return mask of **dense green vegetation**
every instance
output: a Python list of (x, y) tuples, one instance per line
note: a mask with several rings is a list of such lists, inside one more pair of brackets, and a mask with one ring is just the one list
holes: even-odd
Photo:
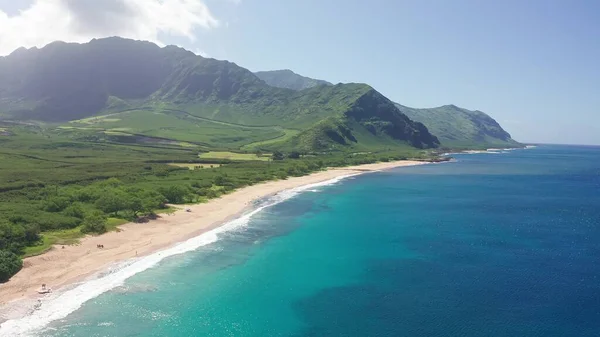
[(333, 85), (326, 81), (305, 77), (295, 73), (291, 70), (285, 69), (286, 70), (263, 71), (255, 72), (254, 74), (270, 86), (295, 90), (302, 90), (321, 85)]
[[(114, 139), (96, 138), (94, 130), (72, 130), (36, 125), (13, 125), (4, 123), (1, 127), (6, 131), (0, 137), (0, 262), (0, 275), (11, 275), (20, 268), (20, 256), (29, 256), (42, 253), (54, 244), (71, 244), (84, 234), (101, 234), (127, 221), (143, 221), (172, 204), (203, 202), (242, 187), (268, 180), (299, 176), (330, 166), (342, 166), (411, 157), (423, 158), (429, 156), (428, 152), (408, 147), (361, 154), (345, 152), (305, 155), (297, 151), (268, 153), (241, 153), (220, 151), (204, 152), (202, 146), (164, 142), (148, 142), (143, 139), (133, 142), (118, 142)], [(188, 165), (204, 167), (199, 169), (190, 170)]]
[(9, 280), (11, 276), (18, 272), (22, 267), (23, 263), (19, 256), (10, 251), (6, 250), (0, 250), (0, 283), (5, 282)]

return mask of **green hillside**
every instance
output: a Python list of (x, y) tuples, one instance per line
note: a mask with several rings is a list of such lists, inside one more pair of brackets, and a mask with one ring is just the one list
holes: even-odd
[(464, 147), (469, 148), (480, 147), (519, 147), (521, 144), (512, 139), (510, 134), (503, 129), (495, 120), (488, 115), (480, 111), (473, 111), (465, 109), (452, 105), (447, 105), (435, 108), (421, 109), (411, 108), (395, 103), (396, 107), (410, 118), (414, 120), (422, 123), (438, 137), (444, 146), (451, 147)]
[(311, 78), (299, 75), (288, 69), (283, 70), (265, 71), (254, 72), (254, 74), (270, 86), (295, 90), (301, 90), (323, 85), (333, 85), (326, 81)]
[[(444, 146), (459, 148), (483, 148), (496, 146), (513, 147), (522, 145), (511, 139), (510, 135), (491, 117), (480, 111), (472, 111), (451, 105), (428, 109), (415, 109), (394, 103), (397, 108), (411, 119), (424, 124), (431, 133), (438, 137)], [(321, 85), (332, 85), (328, 82), (310, 78), (299, 75), (289, 70), (277, 70), (254, 73), (268, 84), (275, 87), (294, 89), (313, 87)]]
[(249, 71), (230, 62), (204, 58), (174, 46), (161, 48), (151, 43), (117, 38), (93, 40), (88, 44), (53, 43), (41, 49), (21, 49), (0, 60), (0, 116), (6, 120), (39, 121), (50, 123), (79, 136), (119, 139), (128, 136), (138, 139), (143, 136), (189, 143), (209, 148), (256, 150), (297, 149), (305, 151), (354, 150), (379, 150), (395, 147), (435, 148), (439, 143), (422, 124), (413, 122), (399, 111), (389, 100), (366, 84), (339, 84), (335, 86), (320, 86), (298, 91), (270, 86)]

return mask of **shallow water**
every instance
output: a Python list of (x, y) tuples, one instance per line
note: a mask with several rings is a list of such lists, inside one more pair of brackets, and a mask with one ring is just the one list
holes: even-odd
[(157, 266), (134, 275), (122, 285), (89, 301), (68, 316), (51, 324), (40, 336), (587, 336), (600, 336), (600, 147), (546, 147), (495, 154), (456, 155), (457, 162), (404, 168), (349, 178), (330, 186), (313, 187), (288, 200), (258, 212), (243, 225), (215, 234), (215, 241), (190, 252), (163, 259)]

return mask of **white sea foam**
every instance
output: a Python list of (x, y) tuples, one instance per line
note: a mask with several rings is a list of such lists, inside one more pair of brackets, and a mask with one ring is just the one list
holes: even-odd
[(110, 290), (123, 285), (125, 280), (139, 273), (155, 266), (165, 258), (195, 250), (200, 247), (216, 242), (219, 234), (245, 226), (254, 215), (269, 207), (289, 199), (302, 192), (320, 187), (334, 184), (346, 178), (358, 174), (349, 174), (319, 183), (311, 184), (279, 192), (266, 200), (261, 206), (248, 213), (217, 228), (163, 250), (144, 257), (129, 260), (116, 264), (105, 271), (100, 273), (93, 278), (64, 291), (53, 294), (49, 297), (44, 298), (39, 309), (21, 318), (8, 320), (0, 325), (0, 336), (13, 337), (34, 335), (51, 322), (62, 319), (81, 307), (84, 303)]
[(114, 323), (112, 322), (102, 322), (97, 324), (99, 325), (97, 326), (114, 326)]
[(491, 148), (486, 150), (489, 152), (493, 152), (506, 151), (512, 151), (520, 149), (518, 148)]

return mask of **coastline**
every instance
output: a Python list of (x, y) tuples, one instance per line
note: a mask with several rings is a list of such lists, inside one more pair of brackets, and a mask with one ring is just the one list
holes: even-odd
[[(111, 266), (158, 252), (213, 230), (247, 213), (255, 201), (287, 190), (349, 176), (399, 167), (427, 164), (421, 161), (397, 161), (338, 168), (332, 168), (305, 176), (266, 182), (240, 189), (206, 203), (187, 206), (191, 212), (181, 209), (170, 215), (164, 215), (147, 223), (128, 223), (119, 227), (121, 231), (108, 233), (98, 236), (87, 236), (76, 245), (61, 247), (54, 247), (44, 254), (24, 259), (24, 268), (0, 287), (0, 322), (21, 317), (30, 312), (36, 301), (45, 295), (38, 295), (36, 291), (44, 282), (57, 293), (80, 284), (88, 278), (106, 270)], [(98, 244), (104, 245), (104, 249), (97, 249)]]
[(536, 147), (538, 146), (532, 145), (525, 145), (524, 147), (502, 148), (489, 148), (482, 150), (461, 150), (457, 152), (447, 152), (442, 154), (442, 156), (450, 156), (454, 154), (493, 154), (508, 153), (506, 152), (522, 149), (531, 149)]

